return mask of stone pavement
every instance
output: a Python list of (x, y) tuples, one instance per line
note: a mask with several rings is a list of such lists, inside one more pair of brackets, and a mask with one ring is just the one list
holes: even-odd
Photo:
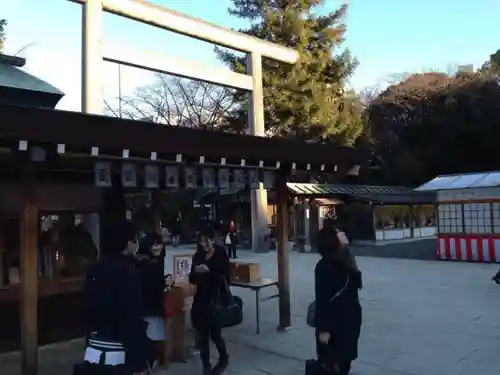
[[(353, 366), (353, 375), (462, 375), (474, 373), (485, 375), (500, 374), (500, 287), (489, 281), (498, 265), (359, 257), (359, 264), (364, 273), (365, 288), (361, 293), (364, 315), (359, 359)], [(304, 360), (313, 357), (315, 352), (313, 332), (305, 323), (306, 308), (313, 298), (313, 271), (317, 255), (292, 253), (290, 273), (292, 280), (292, 328), (284, 333), (277, 332), (277, 299), (272, 299), (261, 303), (261, 335), (255, 335), (255, 303), (252, 291), (234, 289), (234, 293), (244, 298), (245, 321), (241, 326), (226, 330), (225, 336), (229, 343), (231, 362), (228, 374), (252, 375), (297, 375), (303, 373)], [(41, 350), (41, 375), (70, 375), (71, 364), (81, 357), (81, 343), (76, 341)], [(241, 252), (241, 259), (260, 261), (263, 276), (272, 277), (276, 275), (276, 253), (258, 254)], [(169, 371), (158, 373), (172, 375), (195, 374), (199, 369), (199, 360), (195, 357), (185, 364), (173, 364)], [(17, 358), (11, 355), (0, 357), (0, 373), (15, 375), (19, 374)], [(276, 293), (270, 289), (262, 291), (262, 297)]]

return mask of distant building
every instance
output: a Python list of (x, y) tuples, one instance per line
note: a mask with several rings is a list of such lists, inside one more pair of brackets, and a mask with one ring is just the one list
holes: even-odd
[(462, 65), (458, 66), (457, 72), (460, 73), (474, 73), (474, 65), (472, 64), (465, 64), (467, 65)]

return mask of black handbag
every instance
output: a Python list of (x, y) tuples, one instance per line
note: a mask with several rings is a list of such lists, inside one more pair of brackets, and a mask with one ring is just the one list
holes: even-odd
[(209, 311), (209, 318), (210, 326), (224, 328), (236, 326), (241, 324), (243, 320), (243, 300), (239, 297), (233, 296), (226, 281), (224, 281), (219, 288), (216, 298)]

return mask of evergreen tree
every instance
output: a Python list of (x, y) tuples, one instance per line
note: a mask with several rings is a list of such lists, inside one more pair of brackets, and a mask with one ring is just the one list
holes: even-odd
[(489, 60), (485, 62), (481, 68), (480, 67), (479, 71), (484, 73), (489, 73), (497, 75), (500, 74), (500, 50), (497, 50), (495, 53), (491, 54)]
[(7, 21), (4, 19), (0, 19), (0, 54), (3, 50), (6, 37), (6, 33), (5, 29), (7, 25)]
[[(233, 7), (228, 10), (230, 14), (250, 22), (250, 28), (239, 31), (275, 43), (293, 48), (299, 52), (300, 58), (297, 64), (289, 65), (264, 58), (263, 63), (264, 100), (266, 129), (270, 135), (289, 136), (309, 140), (315, 140), (328, 138), (343, 144), (352, 144), (362, 130), (362, 126), (357, 108), (358, 100), (352, 100), (352, 95), (344, 95), (344, 86), (357, 64), (347, 49), (342, 49), (346, 27), (342, 22), (347, 10), (347, 4), (328, 14), (317, 14), (316, 10), (324, 4), (326, 0), (232, 0)], [(240, 73), (246, 73), (246, 63), (245, 58), (224, 50), (216, 49), (218, 56), (233, 70)], [(247, 96), (239, 93), (238, 101), (242, 104), (234, 115), (231, 127), (237, 131), (243, 131), (247, 123)]]

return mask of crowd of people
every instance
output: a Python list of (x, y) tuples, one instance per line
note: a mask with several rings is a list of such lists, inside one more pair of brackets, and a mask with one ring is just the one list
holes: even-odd
[[(88, 271), (84, 289), (88, 337), (83, 364), (75, 366), (74, 375), (143, 375), (162, 362), (164, 355), (163, 343), (165, 339), (164, 318), (164, 292), (169, 287), (164, 269), (165, 247), (161, 234), (155, 229), (145, 232), (139, 237), (131, 221), (125, 221), (112, 228), (114, 239), (108, 248), (100, 250), (100, 258)], [(317, 358), (306, 364), (306, 375), (346, 375), (350, 372), (351, 362), (357, 358), (362, 315), (358, 292), (363, 287), (361, 273), (349, 249), (347, 236), (329, 219), (318, 233), (317, 246), (321, 257), (315, 268), (315, 307), (312, 325), (315, 329)], [(216, 230), (220, 238), (220, 224), (200, 231), (189, 277), (189, 282), (197, 286), (191, 309), (192, 325), (197, 334), (197, 341), (204, 375), (220, 375), (229, 364), (229, 356), (222, 334), (223, 324), (214, 324), (211, 310), (222, 290), (229, 290), (230, 280), (230, 257), (235, 257), (236, 227), (233, 222), (223, 234), (224, 242), (216, 240)], [(219, 359), (213, 368), (210, 362), (210, 340), (214, 343), (219, 355)]]
[[(84, 360), (82, 364), (75, 366), (75, 375), (105, 374), (128, 375), (143, 375), (161, 363), (164, 357), (163, 345), (165, 340), (164, 315), (164, 294), (168, 284), (164, 269), (165, 245), (159, 230), (145, 231), (140, 237), (131, 221), (124, 221), (113, 228), (113, 245), (100, 251), (100, 258), (88, 271), (84, 287), (86, 327), (88, 334)], [(229, 358), (222, 334), (222, 328), (209, 324), (209, 315), (210, 307), (220, 290), (225, 290), (230, 282), (230, 264), (227, 249), (215, 240), (215, 230), (207, 228), (198, 234), (197, 249), (193, 258), (193, 266), (189, 278), (190, 282), (197, 286), (191, 310), (192, 325), (197, 334), (204, 375), (222, 373), (228, 365)], [(214, 342), (219, 353), (219, 362), (211, 368), (209, 349), (210, 339)]]

